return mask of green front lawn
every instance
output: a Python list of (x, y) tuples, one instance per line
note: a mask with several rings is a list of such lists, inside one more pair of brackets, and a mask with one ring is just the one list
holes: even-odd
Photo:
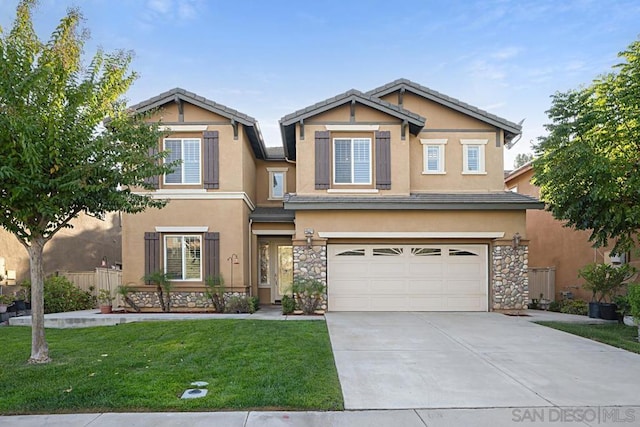
[(541, 321), (536, 323), (573, 334), (614, 346), (631, 352), (640, 353), (640, 343), (637, 339), (638, 335), (638, 328), (633, 326), (628, 326), (621, 324), (586, 324), (559, 322)]
[[(126, 411), (206, 411), (251, 409), (326, 410), (343, 410), (343, 400), (325, 321), (307, 321), (201, 320), (197, 321), (150, 322), (82, 329), (46, 330), (52, 361), (49, 365), (33, 366), (25, 364), (30, 352), (30, 327), (0, 327), (0, 414)], [(178, 399), (193, 381), (208, 381), (208, 395), (203, 398), (186, 400)]]

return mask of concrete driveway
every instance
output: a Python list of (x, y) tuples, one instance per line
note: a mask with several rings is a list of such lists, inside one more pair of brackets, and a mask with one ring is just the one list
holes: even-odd
[(325, 314), (332, 346), (347, 409), (464, 408), (614, 406), (640, 406), (640, 355), (534, 324), (521, 318), (494, 313), (375, 313), (336, 312)]

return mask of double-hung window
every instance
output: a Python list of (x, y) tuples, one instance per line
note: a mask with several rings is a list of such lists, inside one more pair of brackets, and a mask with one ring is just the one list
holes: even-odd
[(335, 184), (355, 184), (368, 185), (372, 183), (371, 144), (371, 138), (335, 138), (333, 141), (333, 178)]
[(164, 180), (165, 184), (201, 184), (201, 140), (197, 138), (169, 138), (164, 140), (164, 149), (169, 152), (168, 156), (165, 161), (168, 162), (179, 161), (179, 164), (172, 173), (166, 174)]
[(488, 141), (487, 140), (473, 139), (461, 139), (460, 141), (463, 146), (463, 174), (486, 174), (485, 165), (485, 147)]
[(202, 280), (201, 261), (202, 236), (198, 235), (164, 235), (164, 271), (170, 280), (194, 281), (198, 281)]
[(423, 174), (445, 174), (445, 147), (447, 143), (447, 139), (420, 139), (423, 146)]

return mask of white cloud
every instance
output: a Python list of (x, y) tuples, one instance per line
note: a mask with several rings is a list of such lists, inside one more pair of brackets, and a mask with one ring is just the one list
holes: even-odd
[(492, 58), (500, 60), (504, 60), (512, 58), (518, 55), (522, 50), (521, 48), (515, 47), (507, 47), (505, 48), (499, 49), (497, 50), (493, 53), (491, 55)]
[(153, 11), (162, 14), (167, 14), (172, 9), (173, 5), (173, 0), (147, 0), (147, 7)]

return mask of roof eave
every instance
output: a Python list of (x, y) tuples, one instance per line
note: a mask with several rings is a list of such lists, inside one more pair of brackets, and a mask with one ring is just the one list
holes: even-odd
[(307, 201), (285, 201), (284, 208), (288, 210), (461, 210), (465, 211), (470, 210), (537, 210), (544, 209), (544, 202), (538, 202), (500, 203), (493, 202), (479, 203), (434, 203), (406, 202), (400, 203), (392, 201), (385, 202), (378, 200), (376, 201), (346, 202), (334, 201), (330, 202), (324, 201), (311, 202)]

